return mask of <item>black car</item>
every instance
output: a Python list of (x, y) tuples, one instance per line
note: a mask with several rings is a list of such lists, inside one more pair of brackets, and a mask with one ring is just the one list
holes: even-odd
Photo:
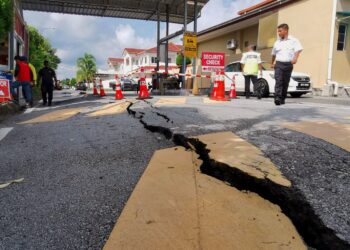
[(76, 90), (86, 91), (87, 89), (87, 87), (85, 83), (78, 83), (76, 86)]
[(129, 79), (125, 79), (123, 82), (122, 86), (122, 90), (125, 91), (136, 91), (137, 89), (137, 82), (133, 81), (135, 80)]

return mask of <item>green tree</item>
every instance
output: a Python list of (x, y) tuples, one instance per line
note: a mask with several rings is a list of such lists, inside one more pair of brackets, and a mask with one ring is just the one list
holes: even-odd
[(28, 27), (29, 35), (30, 39), (29, 46), (29, 61), (36, 69), (38, 72), (43, 66), (43, 64), (44, 60), (48, 60), (50, 64), (50, 67), (56, 70), (58, 66), (58, 65), (61, 61), (59, 57), (56, 54), (56, 49), (54, 49), (48, 39), (47, 39), (40, 34), (36, 28), (29, 26)]
[(70, 81), (70, 86), (74, 86), (78, 83), (77, 82), (76, 78), (72, 78)]
[(12, 0), (0, 0), (0, 43), (4, 42), (7, 37), (8, 32), (10, 31), (13, 25), (14, 11), (13, 7)]
[(77, 59), (77, 65), (78, 69), (77, 74), (77, 79), (78, 81), (82, 81), (84, 80), (90, 82), (94, 81), (93, 80), (93, 78), (96, 72), (96, 60), (94, 56), (90, 54), (86, 53), (85, 52), (84, 57), (82, 57)]

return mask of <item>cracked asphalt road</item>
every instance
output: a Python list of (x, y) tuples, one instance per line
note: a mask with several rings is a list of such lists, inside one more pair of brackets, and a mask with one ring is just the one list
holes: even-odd
[[(173, 142), (166, 140), (161, 134), (148, 132), (141, 123), (126, 112), (110, 116), (87, 117), (86, 112), (97, 109), (113, 101), (112, 96), (102, 99), (88, 96), (75, 101), (70, 100), (66, 103), (62, 101), (51, 109), (37, 109), (30, 113), (16, 115), (2, 122), (0, 127), (11, 127), (15, 128), (0, 142), (1, 152), (0, 183), (10, 180), (23, 177), (25, 181), (0, 190), (0, 249), (101, 249), (108, 237), (127, 200), (155, 150), (174, 146)], [(239, 99), (228, 103), (204, 104), (201, 97), (188, 97), (185, 104), (158, 106), (150, 107), (160, 99), (156, 97), (146, 102), (140, 101), (134, 104), (132, 109), (143, 115), (143, 119), (147, 124), (168, 128), (174, 133), (191, 136), (220, 131), (232, 131), (261, 149), (281, 171), (305, 196), (325, 225), (335, 231), (338, 237), (350, 243), (350, 169), (350, 153), (322, 140), (280, 127), (282, 123), (302, 120), (325, 119), (349, 125), (350, 103), (328, 104), (327, 100), (295, 99), (287, 99), (287, 105), (277, 108), (268, 98), (261, 101)], [(67, 108), (82, 108), (80, 113), (66, 120), (35, 124), (21, 125), (17, 123), (57, 110), (63, 110)]]

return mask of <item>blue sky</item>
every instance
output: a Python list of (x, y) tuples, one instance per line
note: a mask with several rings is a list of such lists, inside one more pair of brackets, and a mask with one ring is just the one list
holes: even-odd
[[(107, 18), (49, 13), (25, 11), (25, 19), (28, 24), (37, 28), (43, 35), (49, 39), (62, 61), (57, 71), (57, 75), (61, 79), (68, 77), (74, 77), (76, 70), (76, 60), (86, 52), (94, 55), (97, 60), (98, 69), (107, 69), (107, 57), (121, 57), (122, 52), (125, 47), (146, 48), (150, 48), (156, 46), (156, 22), (114, 18)], [(201, 17), (198, 21), (198, 29), (201, 30), (231, 19), (237, 16), (237, 12), (242, 9), (262, 1), (263, 0), (210, 0), (207, 5), (203, 8)], [(170, 32), (178, 31), (182, 25), (170, 24)], [(163, 23), (161, 27), (163, 35), (165, 29)]]

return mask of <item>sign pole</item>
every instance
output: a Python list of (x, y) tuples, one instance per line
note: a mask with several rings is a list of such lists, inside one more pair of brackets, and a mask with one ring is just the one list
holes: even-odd
[[(198, 8), (198, 0), (195, 0), (194, 5), (194, 33), (197, 34), (197, 22), (198, 10), (197, 6)], [(193, 58), (193, 74), (197, 75), (196, 66), (196, 58)]]
[[(184, 31), (186, 34), (187, 28), (187, 14), (188, 10), (187, 5), (187, 0), (184, 0)], [(183, 51), (183, 63), (182, 68), (183, 74), (186, 74), (186, 67), (187, 69), (186, 60), (185, 51)], [(186, 77), (184, 76), (181, 78), (183, 79), (182, 82), (182, 89), (186, 88), (185, 87)], [(185, 41), (182, 42), (185, 43)]]

